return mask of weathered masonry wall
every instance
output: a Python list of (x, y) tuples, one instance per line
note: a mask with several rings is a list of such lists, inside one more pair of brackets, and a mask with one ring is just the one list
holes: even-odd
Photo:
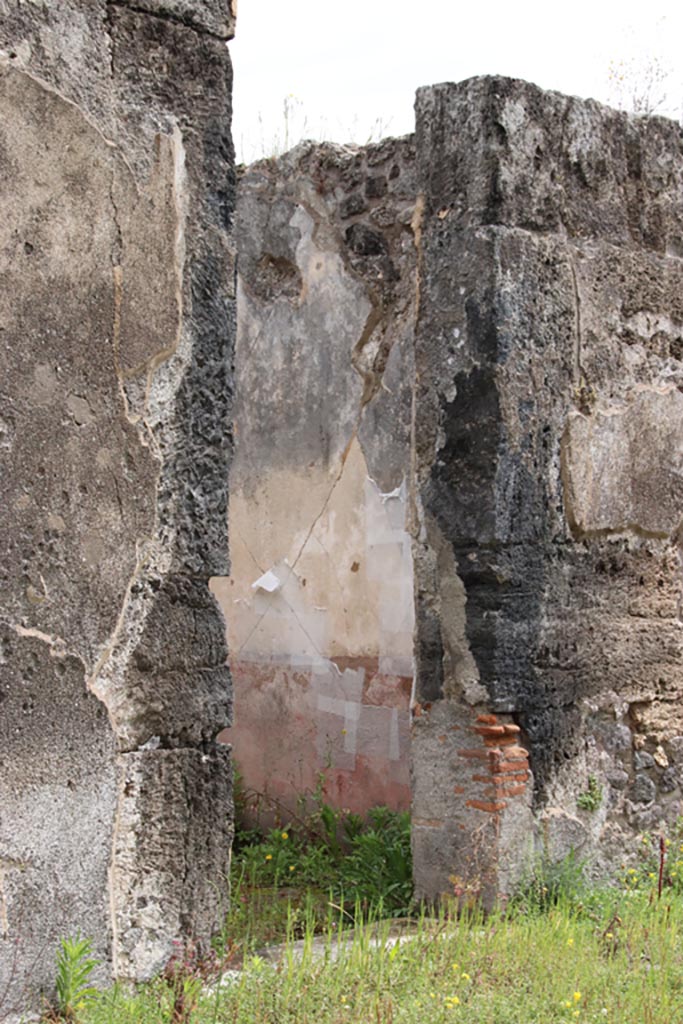
[(233, 201), (232, 149), (229, 132), (231, 73), (225, 41), (233, 32), (228, 2), (92, 0), (37, 4), (0, 0), (0, 204), (1, 459), (3, 479), (0, 716), (0, 1002), (3, 1015), (26, 1010), (40, 989), (50, 994), (58, 938), (78, 932), (94, 939), (94, 952), (122, 978), (143, 978), (163, 966), (176, 937), (208, 938), (220, 919), (231, 836), (231, 788), (227, 750), (214, 744), (216, 733), (229, 722), (230, 694), (222, 617), (208, 589), (209, 576), (227, 572), (226, 485), (230, 444), (230, 353), (233, 328), (233, 255), (229, 235)]
[(241, 180), (236, 229), (239, 256), (235, 423), (236, 443), (230, 489), (231, 576), (212, 583), (226, 616), (235, 690), (235, 724), (229, 735), (246, 785), (295, 810), (300, 794), (317, 789), (319, 772), (325, 772), (325, 799), (359, 812), (378, 804), (409, 807), (409, 706), (413, 672), (413, 607), (411, 541), (407, 523), (416, 255), (410, 225), (415, 199), (413, 140), (391, 140), (366, 150), (304, 144), (279, 161), (264, 161), (247, 170)]
[[(415, 136), (360, 150), (309, 146), (248, 169), (239, 189), (240, 273), (235, 460), (231, 488), (232, 576), (213, 583), (228, 617), (237, 709), (233, 741), (248, 784), (283, 799), (314, 784), (317, 770), (329, 767), (328, 798), (355, 807), (404, 801), (410, 759), (417, 894), (507, 892), (533, 853), (590, 855), (598, 868), (620, 862), (632, 832), (680, 814), (683, 767), (680, 528), (682, 516), (683, 362), (683, 157), (678, 126), (659, 119), (641, 120), (507, 79), (482, 79), (419, 91)], [(391, 744), (391, 714), (404, 708), (415, 658), (412, 729), (402, 720), (398, 746)], [(594, 810), (582, 809), (580, 796), (597, 788)]]
[[(483, 79), (418, 92), (416, 146), (423, 213), (419, 249), (420, 300), (416, 332), (415, 450), (420, 528), (416, 538), (418, 701), (424, 708), (412, 735), (417, 889), (433, 894), (450, 875), (470, 876), (489, 894), (505, 890), (523, 862), (530, 836), (556, 858), (573, 849), (614, 867), (621, 862), (631, 832), (680, 815), (683, 768), (680, 526), (683, 516), (683, 155), (679, 126), (660, 119), (641, 120), (513, 81)], [(592, 812), (577, 802), (593, 775), (601, 794)]]
[[(247, 783), (286, 803), (327, 775), (327, 799), (354, 809), (411, 801), (417, 894), (507, 892), (534, 851), (592, 856), (598, 868), (619, 862), (635, 831), (679, 816), (683, 799), (681, 532), (683, 501), (683, 147), (678, 126), (659, 119), (638, 120), (508, 79), (482, 79), (419, 91), (415, 136), (361, 149), (309, 146), (245, 172), (238, 216), (240, 328), (233, 376), (234, 260), (230, 237), (234, 186), (229, 126), (232, 14), (221, 0), (98, 0), (39, 5), (0, 0), (1, 378), (0, 437), (4, 500), (0, 669), (0, 1010), (11, 1018), (51, 985), (57, 939), (79, 931), (94, 938), (96, 954), (121, 978), (145, 978), (164, 965), (176, 937), (205, 941), (220, 921), (231, 834), (230, 752), (215, 739), (231, 722), (224, 622), (208, 584), (225, 608), (239, 703), (234, 739)], [(233, 418), (237, 442), (229, 510), (226, 493)]]

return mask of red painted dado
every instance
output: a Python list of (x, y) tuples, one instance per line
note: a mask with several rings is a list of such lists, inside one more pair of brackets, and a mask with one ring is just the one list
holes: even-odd
[(410, 809), (409, 754), (409, 703), (412, 678), (381, 672), (378, 658), (342, 658), (309, 666), (293, 666), (285, 662), (232, 660), (235, 711), (233, 727), (222, 732), (218, 739), (232, 744), (235, 761), (249, 797), (249, 816), (265, 813), (266, 819), (296, 811), (301, 794), (312, 794), (321, 784), (326, 802), (361, 814), (375, 806), (384, 805), (397, 810)]

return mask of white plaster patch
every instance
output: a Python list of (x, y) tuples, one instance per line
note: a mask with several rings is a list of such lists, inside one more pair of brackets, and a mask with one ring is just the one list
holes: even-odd
[(251, 584), (252, 589), (256, 590), (260, 589), (268, 593), (273, 593), (282, 587), (282, 582), (273, 570), (269, 570)]
[(389, 756), (390, 760), (395, 761), (399, 759), (400, 755), (399, 730), (398, 712), (397, 709), (392, 709), (390, 722), (389, 745)]
[(318, 699), (318, 710), (337, 715), (343, 718), (342, 734), (343, 738), (343, 748), (345, 752), (355, 755), (357, 751), (357, 730), (362, 706), (356, 701), (340, 700), (320, 695)]

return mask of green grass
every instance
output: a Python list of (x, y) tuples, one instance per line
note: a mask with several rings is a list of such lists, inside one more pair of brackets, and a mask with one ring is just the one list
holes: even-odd
[[(401, 921), (402, 942), (387, 917), (417, 912), (411, 899), (408, 818), (377, 808), (366, 822), (332, 809), (318, 799), (313, 811), (266, 833), (239, 831), (232, 870), (232, 907), (211, 956), (200, 957), (190, 948), (179, 951), (162, 977), (132, 993), (120, 987), (89, 997), (76, 1014), (79, 1024), (419, 1024), (458, 1021), (468, 1024), (677, 1024), (683, 1023), (683, 827), (679, 822), (666, 838), (643, 835), (636, 856), (611, 887), (590, 887), (584, 876), (584, 865), (573, 855), (557, 865), (540, 861), (506, 906), (486, 916), (478, 910), (459, 911), (455, 903)], [(277, 952), (263, 949), (272, 942), (283, 943)], [(662, 868), (663, 898), (656, 897)]]
[[(345, 942), (331, 919), (321, 954), (313, 955), (312, 934), (308, 933), (301, 956), (296, 956), (292, 939), (276, 965), (252, 955), (229, 984), (212, 988), (210, 982), (198, 985), (190, 995), (197, 1003), (184, 1019), (195, 1024), (295, 1024), (320, 1024), (459, 1021), (468, 1024), (563, 1024), (569, 1022), (624, 1024), (677, 1024), (683, 1020), (683, 911), (678, 900), (653, 900), (652, 891), (638, 890), (594, 894), (586, 903), (563, 897), (542, 912), (497, 912), (486, 918), (475, 912), (466, 916), (424, 915), (416, 922), (414, 937), (398, 946), (392, 939), (374, 946), (371, 937), (388, 933), (388, 921), (356, 928)], [(83, 1024), (169, 1024), (173, 1021), (174, 987), (170, 980), (160, 980), (129, 997), (118, 988), (104, 994), (82, 1015)]]

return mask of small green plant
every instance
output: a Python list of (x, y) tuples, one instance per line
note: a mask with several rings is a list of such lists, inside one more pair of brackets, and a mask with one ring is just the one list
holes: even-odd
[(540, 857), (522, 881), (508, 904), (508, 910), (514, 915), (521, 913), (530, 914), (547, 913), (551, 908), (559, 906), (578, 906), (584, 898), (587, 890), (584, 864), (572, 849), (566, 857), (558, 861), (553, 861), (546, 855)]
[(587, 789), (577, 797), (577, 805), (580, 809), (592, 812), (596, 811), (601, 804), (603, 796), (601, 788), (594, 775), (589, 775), (588, 780)]
[(62, 938), (56, 960), (56, 977), (57, 1011), (60, 1018), (67, 1021), (76, 1021), (81, 1013), (97, 995), (97, 990), (89, 984), (91, 974), (100, 962), (91, 956), (92, 950), (90, 940), (77, 935), (74, 939)]
[[(315, 789), (299, 795), (295, 813), (267, 795), (245, 789), (240, 775), (236, 774), (236, 839), (233, 849), (231, 876), (231, 905), (222, 940), (223, 948), (239, 949), (237, 957), (291, 934), (301, 937), (308, 926), (321, 933), (327, 929), (330, 908), (336, 908), (345, 923), (354, 922), (358, 910), (375, 916), (408, 915), (412, 908), (412, 868), (409, 815), (380, 806), (369, 811), (367, 817), (334, 807), (326, 801), (326, 772), (320, 772)], [(258, 818), (266, 815), (278, 825), (264, 830)]]
[(385, 807), (378, 807), (369, 811), (367, 825), (361, 830), (351, 833), (348, 856), (342, 860), (340, 875), (340, 890), (366, 907), (381, 908), (384, 913), (402, 915), (410, 913), (413, 891), (410, 840), (410, 819), (407, 813), (394, 812)]

